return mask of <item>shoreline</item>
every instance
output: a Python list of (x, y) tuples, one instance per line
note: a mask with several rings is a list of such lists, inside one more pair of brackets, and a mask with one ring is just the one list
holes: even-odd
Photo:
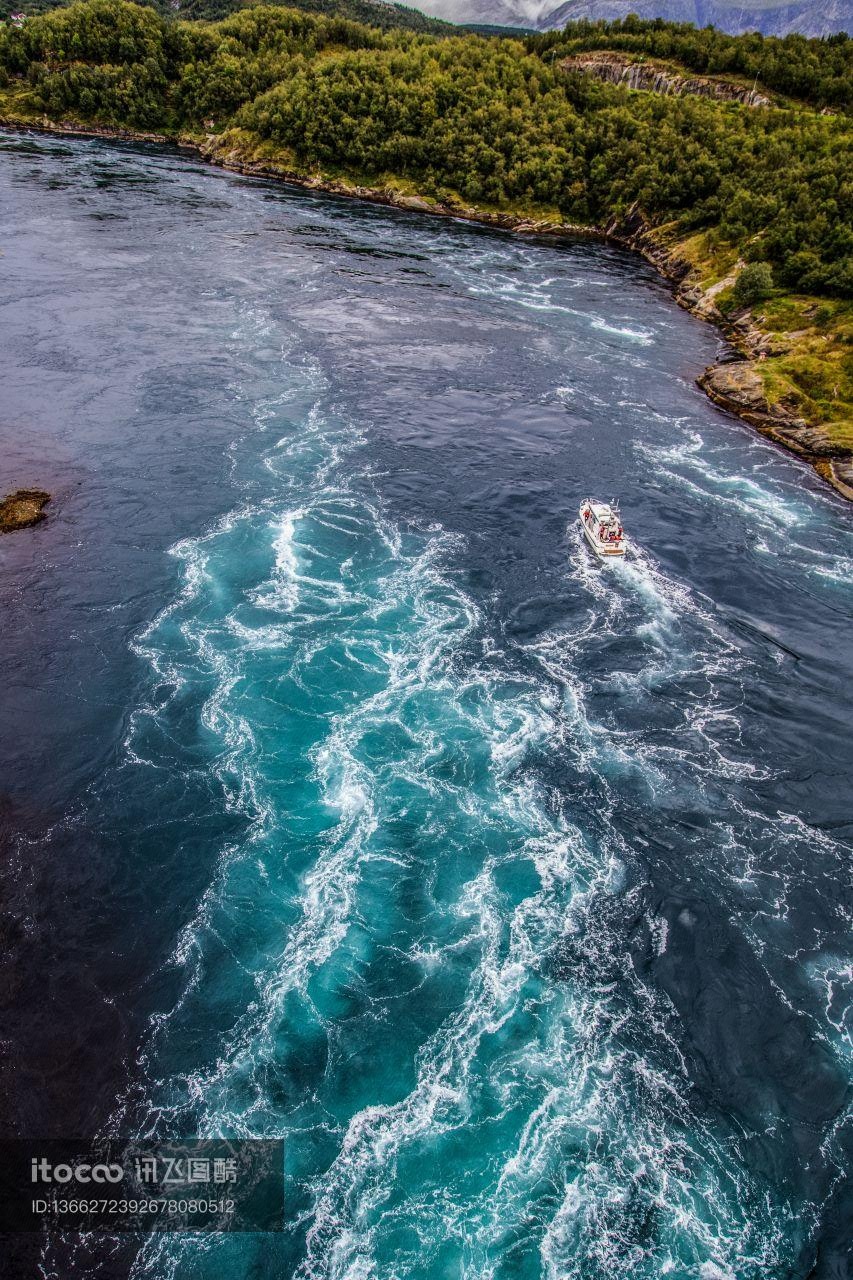
[(518, 234), (570, 241), (584, 238), (637, 252), (669, 285), (676, 303), (695, 316), (716, 327), (737, 354), (730, 360), (711, 364), (694, 381), (715, 405), (736, 417), (768, 439), (806, 462), (841, 496), (853, 503), (853, 454), (831, 443), (820, 423), (811, 423), (780, 405), (768, 403), (757, 367), (767, 336), (757, 325), (727, 320), (694, 277), (693, 266), (674, 249), (667, 248), (638, 211), (629, 211), (625, 218), (602, 227), (538, 220), (511, 213), (495, 213), (467, 205), (448, 205), (417, 195), (408, 195), (391, 186), (376, 187), (363, 186), (340, 179), (308, 176), (275, 163), (244, 158), (236, 147), (228, 148), (217, 135), (209, 135), (205, 141), (186, 135), (173, 136), (106, 126), (84, 126), (69, 122), (55, 123), (43, 118), (39, 123), (0, 116), (0, 131), (172, 145), (226, 171), (398, 209), (468, 222)]

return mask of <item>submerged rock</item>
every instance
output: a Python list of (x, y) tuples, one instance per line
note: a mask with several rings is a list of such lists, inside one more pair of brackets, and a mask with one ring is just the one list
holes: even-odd
[(46, 518), (44, 509), (51, 497), (47, 492), (39, 490), (19, 489), (0, 501), (0, 533), (6, 533), (37, 524)]

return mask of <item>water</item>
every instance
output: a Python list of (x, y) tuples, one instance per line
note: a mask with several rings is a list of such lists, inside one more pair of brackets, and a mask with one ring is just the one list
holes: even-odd
[[(8, 1098), (22, 1132), (284, 1135), (289, 1224), (281, 1236), (164, 1237), (128, 1247), (48, 1241), (37, 1263), (42, 1274), (362, 1280), (836, 1277), (850, 1274), (851, 836), (853, 530), (849, 509), (808, 470), (714, 409), (692, 383), (718, 344), (634, 258), (601, 246), (536, 243), (239, 179), (167, 152), (6, 135), (1, 166), (3, 486), (42, 482), (58, 495), (48, 524), (0, 543), (4, 607), (2, 736)], [(579, 500), (620, 495), (633, 553), (622, 565), (593, 564), (574, 527)]]

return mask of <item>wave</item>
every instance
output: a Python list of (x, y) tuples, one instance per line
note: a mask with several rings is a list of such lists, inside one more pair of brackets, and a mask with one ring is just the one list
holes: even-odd
[[(169, 964), (185, 978), (175, 1007), (155, 1018), (144, 1058), (147, 1099), (136, 1122), (142, 1131), (286, 1137), (300, 1181), (295, 1274), (303, 1280), (425, 1272), (454, 1255), (462, 1276), (498, 1276), (518, 1252), (546, 1276), (657, 1275), (674, 1265), (756, 1276), (786, 1253), (773, 1213), (725, 1143), (692, 1111), (688, 1078), (667, 1002), (636, 977), (624, 922), (637, 908), (636, 859), (614, 827), (581, 823), (570, 801), (539, 779), (535, 761), (568, 752), (579, 780), (632, 768), (664, 787), (667, 772), (639, 735), (620, 738), (587, 711), (582, 655), (603, 633), (633, 627), (648, 664), (631, 678), (646, 686), (694, 662), (681, 627), (710, 624), (699, 603), (642, 551), (615, 575), (601, 574), (578, 555), (573, 571), (591, 599), (587, 623), (503, 659), (485, 644), (484, 617), (456, 579), (465, 544), (442, 529), (406, 530), (390, 522), (355, 457), (360, 438), (320, 394), (310, 412), (264, 459), (284, 488), (283, 501), (241, 507), (203, 536), (175, 548), (184, 570), (184, 589), (146, 634), (143, 647), (159, 687), (206, 689), (200, 719), (220, 745), (214, 766), (230, 804), (250, 819), (246, 839), (222, 849), (216, 871)], [(135, 1275), (190, 1275), (199, 1250), (229, 1250), (232, 1244), (175, 1238), (144, 1243)], [(414, 1022), (399, 1022), (400, 1072), (412, 1080), (395, 1102), (376, 1102), (392, 1081), (367, 1062), (396, 1057), (387, 1019), (401, 1013), (398, 995), (378, 996), (389, 971), (403, 973)], [(313, 1054), (326, 1064), (294, 1091), (286, 1071)], [(371, 1088), (348, 1081), (347, 1062), (356, 1045)], [(128, 739), (129, 762), (147, 758), (138, 721)], [(319, 1136), (332, 1158), (319, 1168), (309, 1153)], [(144, 713), (156, 723), (170, 703), (160, 698)], [(658, 950), (665, 948), (665, 922), (651, 921)], [(253, 902), (250, 930), (235, 904)], [(714, 638), (719, 663), (732, 659), (723, 641)]]
[(654, 333), (647, 329), (626, 324), (618, 325), (611, 322), (602, 317), (596, 316), (590, 320), (591, 328), (618, 337), (626, 338), (633, 342), (643, 345), (651, 345), (654, 341)]
[[(121, 767), (95, 783), (92, 829), (115, 831), (127, 882), (148, 855), (163, 869), (156, 937), (173, 927), (172, 947), (138, 999), (152, 1013), (131, 1085), (112, 1119), (111, 1132), (284, 1137), (288, 1214), (283, 1232), (239, 1237), (153, 1236), (141, 1242), (136, 1277), (258, 1275), (337, 1280), (456, 1275), (472, 1280), (671, 1275), (712, 1280), (794, 1274), (819, 1215), (823, 1172), (843, 1158), (802, 1095), (772, 1083), (813, 1066), (809, 1045), (849, 1054), (844, 906), (850, 849), (784, 808), (785, 784), (756, 740), (755, 701), (776, 691), (774, 666), (741, 642), (710, 601), (638, 541), (622, 564), (597, 566), (574, 529), (563, 577), (540, 546), (524, 564), (511, 545), (496, 570), (548, 603), (549, 629), (535, 634), (536, 606), (517, 628), (479, 595), (484, 550), (438, 524), (393, 519), (368, 459), (369, 405), (402, 403), (373, 397), (407, 301), (344, 291), (382, 322), (367, 334), (340, 322), (341, 287), (321, 263), (341, 267), (340, 220), (309, 195), (313, 259), (287, 247), (292, 223), (270, 204), (268, 251), (305, 303), (297, 318), (336, 365), (366, 427), (354, 424), (320, 367), (281, 335), (287, 295), (244, 307), (227, 356), (241, 421), (250, 407), (255, 431), (232, 445), (233, 510), (172, 549), (174, 598), (135, 642), (144, 694), (128, 725)], [(639, 477), (725, 522), (740, 512), (762, 557), (785, 537), (808, 541), (812, 518), (761, 443), (746, 477), (728, 451), (641, 403), (653, 380), (634, 376), (667, 320), (641, 325), (603, 308), (570, 311), (591, 289), (620, 289), (622, 277), (565, 279), (570, 253), (552, 253), (476, 232), (425, 229), (424, 256), (440, 262), (436, 287), (489, 293), (493, 307), (455, 297), (440, 322), (482, 321), (475, 380), (494, 390), (484, 353), (505, 355), (506, 394), (534, 397), (553, 378), (549, 360), (606, 394), (620, 421), (592, 422), (588, 454), (579, 443), (576, 474), (601, 462), (596, 431), (612, 432), (608, 462), (621, 465), (620, 420), (668, 439), (642, 456)], [(240, 251), (235, 274), (210, 290), (220, 300), (262, 289)], [(542, 439), (522, 464), (537, 511), (549, 462)], [(353, 250), (368, 248), (379, 215), (348, 212)], [(820, 554), (805, 562), (831, 574), (846, 562)], [(255, 201), (244, 226), (257, 262)], [(740, 1110), (734, 1076), (756, 1087)], [(684, 389), (674, 358), (659, 376)], [(486, 330), (512, 322), (492, 350)], [(569, 311), (574, 325), (533, 312)], [(435, 364), (428, 341), (417, 368)], [(657, 317), (649, 294), (638, 314)], [(569, 386), (544, 395), (571, 400)]]
[[(727, 512), (747, 545), (761, 555), (811, 566), (811, 574), (817, 578), (843, 586), (853, 585), (853, 538), (847, 528), (827, 529), (826, 521), (819, 521), (813, 498), (804, 494), (800, 477), (780, 474), (780, 456), (777, 447), (754, 440), (754, 452), (766, 453), (766, 462), (757, 461), (748, 475), (727, 465), (728, 450), (723, 442), (709, 443), (701, 433), (687, 426), (682, 440), (666, 447), (638, 440), (633, 447), (652, 467), (655, 474), (713, 512), (716, 520)], [(785, 460), (785, 469), (805, 465)]]

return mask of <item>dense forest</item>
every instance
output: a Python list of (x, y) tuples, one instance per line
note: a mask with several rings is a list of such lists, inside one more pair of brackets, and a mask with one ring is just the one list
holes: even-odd
[[(391, 0), (272, 0), (276, 3), (286, 3), (287, 7), (323, 15), (342, 17), (386, 30), (398, 28), (439, 35), (452, 33), (457, 29), (452, 23), (428, 16), (420, 10)], [(247, 0), (136, 0), (155, 9), (164, 16), (189, 20), (203, 20), (216, 21), (244, 7)], [(0, 0), (0, 22), (5, 21), (14, 12), (31, 16), (41, 14), (59, 7), (66, 7), (72, 0)]]
[[(385, 0), (276, 0), (288, 7), (324, 16), (338, 17), (387, 30), (397, 28), (439, 35), (455, 31), (453, 24), (426, 15), (421, 10), (398, 3), (390, 3)], [(148, 0), (168, 16), (178, 16), (184, 19), (218, 20), (244, 7), (243, 0)], [(54, 0), (33, 0), (34, 3), (52, 4)]]
[(765, 37), (754, 32), (732, 37), (712, 27), (697, 28), (689, 24), (667, 23), (661, 20), (643, 21), (632, 14), (619, 22), (578, 22), (567, 25), (563, 30), (527, 38), (526, 48), (549, 60), (589, 50), (609, 49), (672, 62), (702, 75), (733, 75), (759, 81), (763, 87), (817, 106), (850, 110), (853, 106), (853, 40), (844, 33), (819, 40), (792, 34), (783, 38)]
[[(637, 205), (651, 221), (672, 223), (682, 234), (705, 230), (711, 242), (740, 253), (747, 261), (764, 263), (775, 287), (840, 297), (853, 296), (853, 171), (848, 118), (802, 108), (751, 109), (701, 98), (638, 93), (563, 71), (549, 52), (555, 44), (465, 35), (441, 38), (274, 7), (248, 7), (215, 24), (177, 21), (125, 0), (90, 0), (0, 30), (0, 73), (9, 85), (25, 85), (37, 110), (56, 120), (77, 119), (174, 134), (240, 130), (240, 137), (264, 143), (297, 170), (343, 175), (377, 184), (399, 181), (449, 204), (461, 201), (490, 208), (555, 211), (566, 221), (600, 225)], [(799, 97), (814, 97), (847, 47), (845, 42), (814, 41), (814, 76)], [(649, 39), (685, 39), (684, 29), (651, 25)], [(752, 36), (723, 39), (753, 49)], [(699, 43), (717, 36), (692, 32)]]

